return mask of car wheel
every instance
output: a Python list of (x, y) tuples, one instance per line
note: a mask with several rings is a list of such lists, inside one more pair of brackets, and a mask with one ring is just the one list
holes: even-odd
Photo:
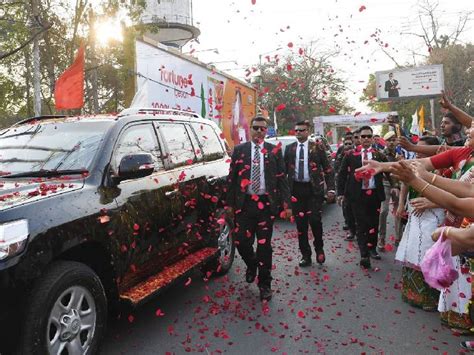
[(218, 253), (217, 257), (212, 260), (205, 266), (204, 271), (212, 271), (213, 274), (217, 276), (225, 275), (231, 268), (234, 260), (235, 254), (235, 246), (232, 232), (234, 227), (231, 219), (223, 212), (216, 215), (221, 215), (225, 223), (219, 225), (218, 237), (217, 241)]
[(69, 261), (61, 261), (55, 263), (43, 274), (34, 287), (25, 310), (26, 310), (20, 353), (25, 354), (39, 353), (46, 354), (93, 354), (98, 352), (100, 340), (104, 334), (107, 320), (107, 302), (105, 292), (99, 277), (92, 269), (81, 263)]

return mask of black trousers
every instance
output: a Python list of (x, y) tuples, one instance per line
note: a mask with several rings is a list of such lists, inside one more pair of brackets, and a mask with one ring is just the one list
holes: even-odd
[[(259, 287), (270, 287), (272, 278), (271, 276), (272, 260), (272, 250), (271, 241), (273, 229), (273, 222), (275, 217), (271, 214), (267, 196), (260, 196), (258, 201), (252, 200), (250, 194), (246, 199), (240, 213), (236, 213), (235, 218), (236, 227), (235, 231), (237, 248), (247, 267), (252, 268), (258, 267), (258, 283)], [(254, 250), (255, 236), (257, 240), (256, 254)], [(259, 202), (263, 203), (263, 209), (259, 209)]]
[(361, 198), (358, 202), (350, 201), (350, 202), (356, 223), (356, 234), (361, 256), (362, 258), (369, 257), (369, 250), (375, 250), (377, 244), (379, 220), (381, 203), (377, 195), (376, 190), (372, 190), (371, 194), (363, 193)]
[(356, 228), (355, 217), (353, 213), (351, 204), (350, 203), (347, 199), (344, 199), (342, 207), (345, 223), (349, 228), (349, 230), (352, 235), (356, 235)]
[(323, 196), (315, 196), (312, 191), (311, 183), (294, 182), (293, 187), (292, 196), (296, 198), (296, 201), (292, 203), (292, 211), (295, 218), (298, 233), (299, 247), (301, 253), (304, 258), (311, 258), (311, 248), (308, 239), (308, 231), (310, 225), (314, 238), (314, 247), (317, 253), (318, 252), (323, 250), (323, 229), (321, 217), (322, 211)]

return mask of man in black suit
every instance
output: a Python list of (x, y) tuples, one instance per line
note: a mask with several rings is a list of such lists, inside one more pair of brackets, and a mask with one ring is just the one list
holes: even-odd
[(335, 189), (334, 172), (329, 162), (326, 154), (321, 145), (308, 141), (310, 125), (308, 121), (302, 121), (295, 124), (295, 130), (297, 141), (291, 144), (286, 147), (284, 156), (287, 175), (289, 184), (293, 199), (292, 209), (295, 219), (297, 227), (299, 243), (299, 248), (302, 255), (299, 265), (303, 267), (311, 265), (311, 249), (308, 239), (308, 223), (311, 227), (314, 238), (314, 246), (316, 254), (316, 259), (319, 264), (325, 263), (325, 255), (323, 247), (323, 229), (321, 217), (322, 207), (324, 196), (324, 182), (326, 183), (328, 200), (333, 201), (335, 197)]
[[(290, 192), (285, 174), (283, 157), (280, 148), (263, 141), (267, 130), (267, 120), (263, 117), (257, 116), (251, 120), (251, 141), (236, 146), (233, 151), (228, 179), (227, 198), (228, 209), (235, 217), (235, 232), (237, 248), (247, 266), (246, 275), (246, 281), (250, 283), (254, 282), (258, 270), (258, 282), (261, 300), (270, 300), (272, 296), (271, 285), (272, 252), (271, 241), (274, 219), (282, 206), (288, 219), (291, 215), (290, 201)], [(255, 241), (255, 235), (258, 242), (255, 254), (253, 245)]]
[[(354, 215), (356, 223), (356, 233), (361, 256), (360, 264), (364, 269), (369, 269), (371, 265), (370, 258), (381, 259), (376, 249), (378, 234), (378, 228), (381, 202), (385, 200), (385, 195), (383, 183), (383, 178), (381, 174), (359, 177), (354, 174), (355, 170), (362, 166), (362, 160), (368, 160), (387, 161), (386, 157), (381, 153), (372, 147), (373, 141), (373, 132), (370, 126), (363, 126), (360, 130), (360, 134), (362, 145), (360, 150), (354, 150), (344, 157), (342, 161), (338, 176), (337, 183), (338, 201), (340, 205), (345, 201), (349, 203)], [(387, 173), (387, 179), (392, 187), (394, 184)]]
[(393, 73), (389, 73), (389, 81), (388, 79), (385, 83), (385, 92), (388, 92), (388, 97), (399, 97), (398, 85), (398, 81), (393, 78)]

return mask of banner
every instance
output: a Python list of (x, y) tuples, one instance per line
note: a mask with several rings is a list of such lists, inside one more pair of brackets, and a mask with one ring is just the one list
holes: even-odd
[(405, 98), (422, 97), (431, 97), (441, 95), (441, 91), (444, 90), (444, 78), (443, 65), (433, 65), (412, 68), (388, 70), (389, 71), (380, 71), (375, 73), (376, 77), (376, 88), (377, 98), (382, 101), (387, 100), (396, 100)]
[(138, 74), (137, 87), (138, 92), (143, 86), (147, 85), (147, 107), (155, 108), (176, 109), (195, 112), (217, 123), (222, 130), (225, 138), (230, 147), (250, 139), (249, 125), (250, 121), (256, 114), (256, 89), (240, 81), (206, 66), (205, 64), (176, 52), (136, 40), (136, 70)]

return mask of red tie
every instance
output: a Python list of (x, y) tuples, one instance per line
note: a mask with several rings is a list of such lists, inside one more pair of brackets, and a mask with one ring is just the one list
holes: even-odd
[[(369, 180), (367, 179), (363, 179), (363, 189), (365, 189), (365, 190), (369, 188)], [(368, 159), (368, 154), (366, 149), (365, 148), (363, 154), (363, 158), (366, 162)]]

